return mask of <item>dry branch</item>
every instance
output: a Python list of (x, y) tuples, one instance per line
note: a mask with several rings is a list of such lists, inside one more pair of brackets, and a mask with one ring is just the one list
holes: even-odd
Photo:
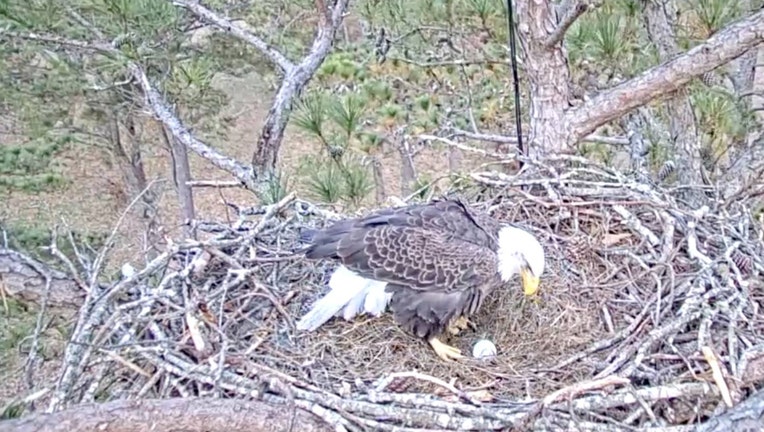
[[(526, 160), (525, 169), (515, 175), (483, 171), (472, 176), (488, 197), (476, 204), (537, 233), (546, 247), (549, 267), (539, 303), (525, 306), (509, 291), (490, 300), (476, 320), (477, 334), (466, 333), (453, 341), (466, 351), (475, 340), (488, 334), (500, 350), (493, 361), (442, 363), (415, 340), (400, 332), (388, 318), (331, 321), (314, 334), (298, 333), (291, 324), (325, 289), (328, 265), (300, 260), (304, 231), (319, 228), (339, 216), (290, 195), (274, 206), (238, 209), (235, 221), (209, 221), (197, 226), (209, 230), (206, 240), (177, 243), (135, 275), (91, 292), (74, 331), (50, 406), (55, 411), (89, 399), (99, 387), (111, 399), (189, 397), (254, 399), (276, 405), (281, 413), (309, 411), (337, 430), (555, 430), (561, 428), (612, 430), (614, 423), (645, 431), (652, 427), (680, 428), (705, 421), (721, 405), (727, 391), (737, 405), (764, 380), (759, 372), (764, 350), (754, 342), (764, 338), (764, 320), (758, 311), (763, 250), (762, 229), (745, 209), (745, 200), (728, 203), (712, 202), (700, 213), (680, 206), (670, 191), (638, 182), (611, 168), (576, 157), (558, 156)], [(710, 367), (701, 350), (712, 345), (715, 365)], [(718, 391), (722, 377), (729, 388)]]
[(0, 248), (0, 290), (4, 290), (6, 295), (25, 301), (33, 302), (39, 305), (46, 296), (46, 277), (50, 279), (50, 287), (48, 301), (49, 306), (69, 308), (75, 308), (81, 306), (86, 293), (70, 275), (51, 268), (45, 264), (17, 251)]
[(103, 403), (85, 404), (50, 414), (38, 414), (20, 419), (4, 421), (0, 424), (5, 432), (70, 432), (142, 432), (150, 430), (163, 431), (180, 430), (188, 432), (264, 432), (292, 430), (310, 432), (328, 432), (336, 430), (327, 426), (316, 417), (300, 409), (294, 411), (286, 410), (276, 405), (250, 400), (224, 399), (168, 399), (120, 400)]
[(294, 99), (300, 95), (331, 50), (336, 33), (342, 22), (349, 0), (337, 0), (330, 7), (323, 1), (316, 1), (316, 12), (319, 16), (319, 23), (315, 37), (305, 57), (296, 63), (291, 62), (279, 51), (264, 41), (242, 25), (222, 16), (193, 0), (167, 0), (187, 9), (204, 21), (214, 24), (218, 28), (251, 45), (260, 51), (281, 68), (284, 76), (270, 108), (255, 147), (252, 159), (253, 175), (261, 181), (269, 181), (276, 168), (281, 144)]
[(588, 10), (592, 9), (597, 6), (593, 2), (584, 0), (567, 0), (559, 6), (563, 14), (555, 30), (547, 39), (544, 43), (545, 46), (552, 47), (562, 41), (567, 31), (574, 22)]
[(211, 23), (222, 31), (232, 35), (251, 45), (259, 50), (285, 74), (289, 74), (295, 66), (292, 62), (283, 55), (280, 51), (263, 40), (243, 25), (220, 15), (205, 7), (195, 0), (167, 0), (172, 3), (187, 9), (204, 21)]
[(317, 13), (325, 19), (319, 19), (319, 25), (316, 36), (307, 54), (284, 78), (276, 94), (257, 142), (252, 162), (256, 174), (262, 180), (270, 180), (277, 164), (281, 143), (294, 100), (308, 84), (331, 50), (336, 33), (342, 22), (349, 0), (336, 0), (335, 4), (327, 9), (322, 10), (323, 2), (316, 2), (319, 7)]

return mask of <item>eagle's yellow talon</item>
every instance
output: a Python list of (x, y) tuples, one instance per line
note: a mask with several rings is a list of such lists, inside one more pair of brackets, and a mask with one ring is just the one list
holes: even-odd
[(469, 326), (474, 328), (474, 324), (465, 316), (461, 316), (450, 323), (447, 330), (451, 335), (458, 335), (461, 331), (466, 330)]
[(459, 349), (448, 345), (442, 342), (436, 337), (427, 340), (432, 347), (438, 356), (445, 361), (448, 361), (461, 359), (464, 357)]

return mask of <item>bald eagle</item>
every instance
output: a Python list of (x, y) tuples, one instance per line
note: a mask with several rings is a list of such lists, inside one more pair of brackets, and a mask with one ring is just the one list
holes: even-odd
[(311, 233), (311, 243), (305, 250), (305, 257), (312, 260), (331, 259), (340, 264), (332, 274), (328, 284), (330, 289), (297, 324), (298, 330), (313, 331), (334, 316), (341, 316), (347, 320), (364, 313), (377, 317), (389, 307), (397, 324), (412, 334), (426, 340), (442, 360), (462, 359), (461, 351), (440, 341), (445, 332), (456, 335), (470, 324), (469, 318), (478, 311), (487, 295), (495, 289), (504, 285), (516, 274), (520, 274), (525, 295), (536, 295), (545, 264), (544, 250), (536, 238), (525, 230), (499, 222), (487, 215), (476, 211), (459, 199), (442, 199), (428, 203), (380, 210), (363, 217), (341, 220), (322, 230)]

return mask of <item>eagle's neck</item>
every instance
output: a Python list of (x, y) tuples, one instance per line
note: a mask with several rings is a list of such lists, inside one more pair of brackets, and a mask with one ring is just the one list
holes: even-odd
[(513, 277), (520, 272), (525, 263), (523, 256), (524, 245), (527, 241), (525, 232), (517, 228), (506, 226), (499, 229), (498, 234), (498, 247), (497, 251), (498, 261), (498, 271), (502, 280), (507, 283)]

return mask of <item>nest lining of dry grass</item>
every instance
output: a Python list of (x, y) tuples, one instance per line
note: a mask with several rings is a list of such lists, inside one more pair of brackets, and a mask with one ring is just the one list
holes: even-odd
[(333, 264), (296, 258), (302, 228), (323, 226), (340, 216), (290, 196), (271, 207), (243, 210), (235, 223), (206, 222), (195, 225), (208, 239), (175, 244), (137, 273), (89, 295), (66, 354), (59, 384), (51, 398), (52, 406), (109, 393), (110, 398), (192, 396), (254, 397), (309, 410), (341, 430), (485, 430), (511, 427), (538, 430), (575, 425), (576, 430), (610, 430), (691, 425), (742, 400), (763, 381), (764, 356), (761, 275), (764, 270), (762, 228), (741, 200), (719, 201), (697, 213), (682, 207), (670, 191), (635, 181), (608, 168), (584, 160), (560, 157), (536, 163), (516, 177), (484, 172), (471, 175), (486, 196), (474, 205), (535, 232), (545, 246), (548, 260), (539, 302), (526, 301), (518, 288), (494, 293), (474, 321), (478, 328), (449, 340), (468, 354), (477, 340), (486, 336), (498, 346), (498, 356), (489, 360), (440, 361), (426, 344), (400, 330), (388, 316), (347, 321), (335, 318), (313, 333), (296, 332), (294, 323), (325, 290)]

